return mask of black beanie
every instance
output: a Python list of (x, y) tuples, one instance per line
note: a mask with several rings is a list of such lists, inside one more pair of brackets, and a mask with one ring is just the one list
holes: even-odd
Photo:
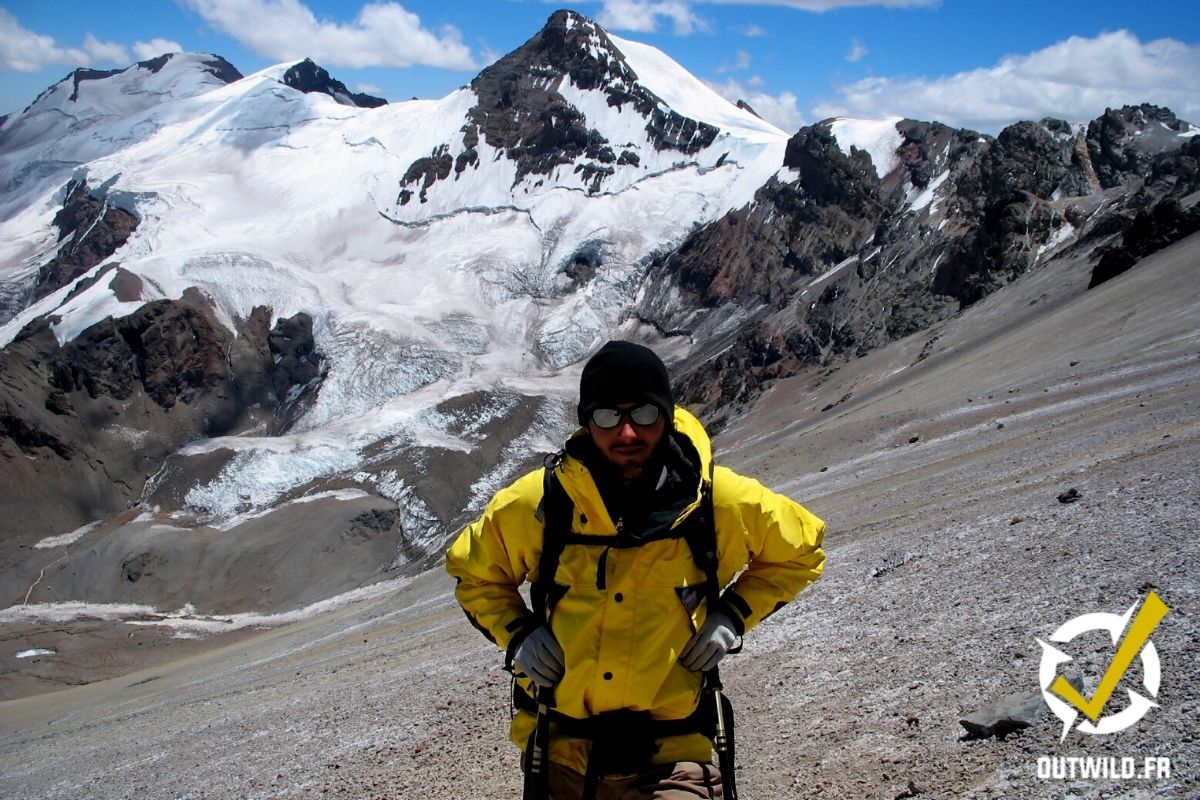
[(586, 425), (592, 411), (601, 407), (612, 407), (627, 403), (651, 403), (659, 407), (668, 423), (673, 416), (674, 404), (668, 372), (662, 360), (647, 347), (629, 341), (609, 341), (589, 359), (581, 375), (578, 413), (580, 425)]

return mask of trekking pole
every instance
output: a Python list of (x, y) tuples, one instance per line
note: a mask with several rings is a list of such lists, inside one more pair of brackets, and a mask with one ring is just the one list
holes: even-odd
[(546, 800), (549, 796), (549, 731), (550, 719), (549, 708), (554, 705), (554, 691), (552, 687), (538, 687), (537, 692), (537, 703), (538, 707), (535, 731), (528, 748), (523, 794), (523, 800)]
[(718, 758), (718, 764), (722, 778), (723, 795), (726, 800), (738, 800), (735, 775), (735, 756), (734, 725), (732, 706), (724, 697), (718, 671), (715, 668), (708, 673), (711, 689), (716, 706), (715, 729), (713, 744)]

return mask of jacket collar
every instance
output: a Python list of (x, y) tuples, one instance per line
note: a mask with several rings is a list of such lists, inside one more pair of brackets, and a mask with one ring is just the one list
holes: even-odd
[(620, 515), (629, 512), (639, 518), (638, 528), (648, 539), (675, 527), (700, 505), (703, 486), (711, 477), (711, 443), (702, 425), (692, 414), (677, 405), (671, 427), (655, 459), (657, 466), (651, 468), (643, 496), (632, 498), (615, 485), (615, 479), (605, 475), (603, 458), (596, 449), (586, 429), (581, 427), (570, 436), (565, 447), (566, 457), (560, 466), (560, 478), (565, 489), (582, 512), (597, 520), (596, 514), (603, 514), (615, 529), (618, 523), (610, 514)]

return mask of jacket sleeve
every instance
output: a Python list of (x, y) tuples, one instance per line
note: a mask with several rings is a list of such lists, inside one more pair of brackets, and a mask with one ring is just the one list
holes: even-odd
[(535, 568), (540, 554), (542, 525), (536, 515), (542, 492), (541, 470), (525, 476), (493, 497), (481, 517), (463, 530), (447, 550), (446, 569), (457, 581), (455, 592), (456, 598), (471, 622), (488, 638), (502, 648), (508, 648), (515, 635), (529, 631), (536, 623), (518, 588)]
[(821, 575), (825, 560), (822, 544), (825, 528), (824, 522), (795, 501), (764, 487), (756, 480), (739, 475), (723, 467), (716, 467), (714, 474), (714, 502), (723, 579), (744, 569), (722, 596), (726, 610), (733, 610), (746, 632), (786, 604)]

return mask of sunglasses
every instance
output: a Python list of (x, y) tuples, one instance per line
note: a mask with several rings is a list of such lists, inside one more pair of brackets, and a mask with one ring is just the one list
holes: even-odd
[(636, 426), (645, 427), (655, 424), (660, 416), (660, 409), (655, 404), (643, 404), (627, 411), (622, 411), (612, 408), (596, 408), (591, 415), (591, 420), (599, 429), (612, 429), (618, 427), (623, 419), (627, 418)]

